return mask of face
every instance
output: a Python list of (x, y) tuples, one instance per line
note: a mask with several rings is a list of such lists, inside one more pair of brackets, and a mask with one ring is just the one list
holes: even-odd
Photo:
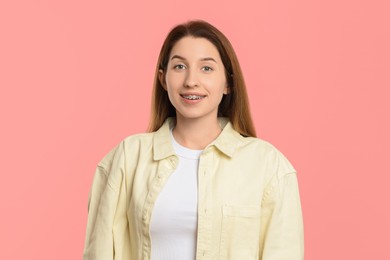
[(190, 36), (186, 36), (179, 40), (173, 47), (170, 54), (165, 75), (160, 69), (160, 80), (164, 88), (168, 93), (170, 101), (176, 110), (177, 119), (181, 118), (192, 119), (199, 119), (206, 118), (210, 119), (217, 118), (218, 107), (224, 94), (228, 93), (228, 88), (225, 73), (225, 69), (218, 51), (216, 47), (208, 40), (204, 38), (195, 38)]

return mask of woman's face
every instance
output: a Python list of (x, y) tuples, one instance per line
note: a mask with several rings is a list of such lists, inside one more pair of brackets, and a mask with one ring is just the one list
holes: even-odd
[(225, 73), (225, 69), (218, 51), (216, 47), (211, 42), (204, 38), (195, 38), (190, 36), (186, 36), (179, 40), (173, 47), (170, 54), (165, 77), (165, 85), (164, 82), (164, 73), (160, 69), (160, 80), (168, 94), (170, 101), (175, 108), (177, 117), (186, 118), (186, 119), (217, 118), (218, 107), (224, 94), (228, 94), (228, 88)]

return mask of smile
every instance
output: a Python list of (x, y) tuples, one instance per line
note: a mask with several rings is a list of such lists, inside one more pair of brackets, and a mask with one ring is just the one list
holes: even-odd
[(203, 98), (206, 96), (194, 95), (180, 95), (184, 98), (190, 100), (198, 100)]

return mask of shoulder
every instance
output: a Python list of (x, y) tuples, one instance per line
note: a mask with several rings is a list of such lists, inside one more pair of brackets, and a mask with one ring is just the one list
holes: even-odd
[(291, 173), (297, 172), (291, 163), (283, 153), (274, 145), (268, 141), (260, 138), (252, 137), (241, 137), (241, 141), (242, 139), (240, 150), (252, 153), (255, 157), (263, 163), (270, 165), (270, 167), (274, 168), (278, 175), (281, 177), (286, 174)]
[(152, 145), (154, 136), (156, 132), (151, 132), (149, 133), (140, 133), (128, 136), (122, 140), (122, 142), (124, 149), (128, 148), (130, 146), (132, 147), (140, 145)]
[(130, 135), (124, 138), (106, 153), (103, 158), (99, 161), (98, 166), (106, 169), (110, 169), (113, 163), (117, 164), (125, 160), (126, 157), (133, 155), (133, 156), (141, 151), (141, 148), (144, 149), (152, 148), (154, 132), (149, 133), (141, 133)]
[(248, 146), (252, 147), (256, 147), (256, 149), (265, 151), (266, 152), (274, 151), (278, 151), (278, 150), (274, 145), (267, 141), (263, 139), (256, 137), (245, 137), (240, 135), (241, 142), (243, 147)]

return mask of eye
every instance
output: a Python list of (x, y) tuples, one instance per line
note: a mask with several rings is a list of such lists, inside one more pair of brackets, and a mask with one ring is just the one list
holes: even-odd
[(203, 69), (205, 71), (212, 71), (213, 69), (212, 68), (208, 66), (204, 66)]
[(177, 64), (179, 65), (176, 65), (172, 68), (180, 70), (185, 68), (186, 67), (182, 64)]

